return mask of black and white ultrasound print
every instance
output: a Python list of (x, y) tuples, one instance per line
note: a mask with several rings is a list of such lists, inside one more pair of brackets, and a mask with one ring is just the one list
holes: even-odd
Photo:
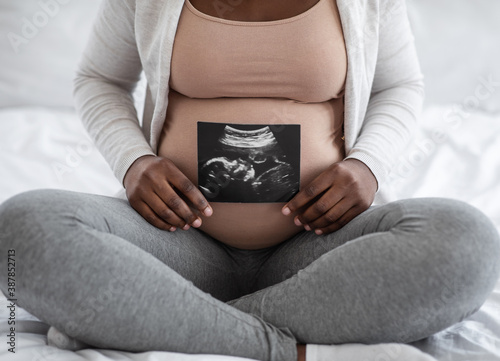
[(202, 122), (198, 122), (198, 184), (199, 188), (209, 202), (248, 203), (264, 203), (287, 202), (299, 191), (300, 183), (300, 125), (294, 124), (283, 125), (241, 124)]

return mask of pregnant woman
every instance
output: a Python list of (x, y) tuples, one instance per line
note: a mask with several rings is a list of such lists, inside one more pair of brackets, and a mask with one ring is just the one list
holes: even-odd
[[(388, 175), (411, 138), (423, 97), (422, 81), (404, 0), (313, 0), (295, 1), (273, 0), (104, 0), (75, 82), (76, 103), (84, 124), (126, 190), (126, 199), (52, 190), (28, 192), (8, 200), (0, 208), (0, 248), (17, 250), (18, 304), (64, 334), (91, 346), (132, 351), (164, 350), (185, 353), (231, 355), (266, 361), (387, 360), (424, 360), (428, 357), (410, 346), (386, 347), (377, 344), (407, 343), (425, 338), (475, 313), (492, 290), (500, 272), (499, 237), (491, 222), (479, 211), (463, 203), (447, 199), (417, 199), (389, 201), (386, 190)], [(131, 95), (143, 71), (148, 83), (144, 116), (140, 123)], [(0, 289), (7, 293), (6, 272), (1, 271)], [(1, 257), (0, 266), (5, 271), (7, 257)]]

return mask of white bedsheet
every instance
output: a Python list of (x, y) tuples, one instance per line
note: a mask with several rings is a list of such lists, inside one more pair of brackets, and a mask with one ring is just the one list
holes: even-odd
[[(483, 113), (470, 115), (467, 119), (448, 121), (446, 115), (451, 106), (434, 106), (425, 110), (422, 119), (422, 128), (413, 146), (401, 159), (403, 166), (397, 169), (392, 179), (396, 194), (401, 198), (433, 196), (458, 198), (474, 205), (484, 211), (500, 230), (500, 208), (498, 204), (500, 193), (500, 115)], [(17, 193), (35, 188), (58, 188), (113, 196), (121, 187), (96, 149), (92, 145), (74, 113), (70, 111), (39, 108), (11, 108), (0, 110), (0, 202)], [(162, 352), (152, 352), (137, 354), (105, 350), (85, 350), (77, 352), (61, 351), (46, 345), (46, 326), (22, 309), (17, 309), (16, 355), (8, 353), (5, 341), (8, 313), (6, 298), (0, 297), (0, 360), (46, 361), (51, 360), (69, 361), (73, 360), (198, 361), (235, 361), (244, 359), (230, 357), (203, 355), (190, 355)], [(500, 361), (500, 281), (495, 290), (481, 309), (466, 320), (414, 345), (441, 361)], [(446, 139), (432, 140), (438, 128), (446, 131)]]
[(78, 118), (72, 110), (59, 110), (47, 108), (9, 108), (0, 110), (0, 164), (2, 176), (0, 180), (0, 202), (15, 194), (31, 189), (44, 188), (57, 188), (108, 195), (113, 195), (121, 186), (84, 130)]

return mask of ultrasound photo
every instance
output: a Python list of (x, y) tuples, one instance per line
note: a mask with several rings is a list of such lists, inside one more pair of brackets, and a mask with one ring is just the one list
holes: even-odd
[(198, 180), (199, 188), (209, 202), (252, 203), (264, 203), (287, 202), (299, 191), (300, 181), (300, 125), (265, 125), (198, 122)]

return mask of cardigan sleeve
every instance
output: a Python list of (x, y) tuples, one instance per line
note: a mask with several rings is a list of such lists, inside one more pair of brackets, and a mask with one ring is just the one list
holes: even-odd
[(136, 43), (134, 22), (135, 16), (135, 0), (103, 0), (101, 7), (86, 48), (80, 63), (74, 83), (75, 106), (84, 126), (118, 179), (122, 183), (127, 170), (136, 159), (144, 155), (154, 154), (141, 129), (134, 103), (132, 93), (138, 82), (142, 71), (142, 67)]
[(381, 2), (378, 34), (379, 38), (379, 44), (377, 60), (371, 94), (363, 124), (359, 135), (353, 147), (346, 158), (354, 158), (360, 160), (368, 166), (377, 180), (379, 189), (385, 183), (392, 168), (396, 165), (398, 158), (410, 142), (417, 125), (417, 120), (421, 110), (424, 97), (424, 85), (408, 17), (405, 0), (386, 0)]

